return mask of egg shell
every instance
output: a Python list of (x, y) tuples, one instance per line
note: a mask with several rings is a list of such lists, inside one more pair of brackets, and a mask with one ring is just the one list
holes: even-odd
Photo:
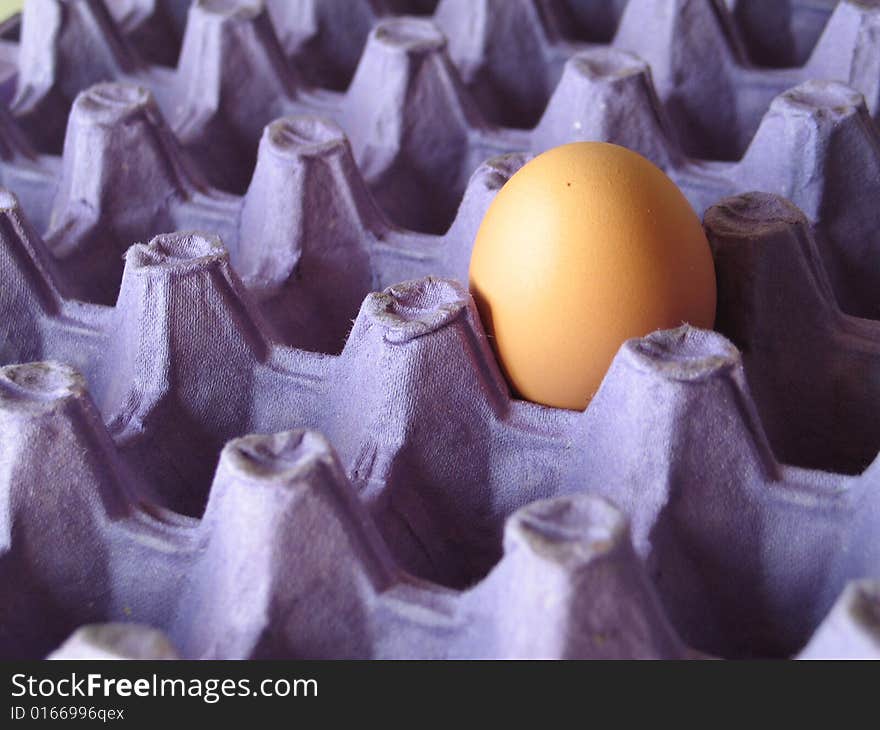
[(516, 395), (532, 401), (561, 408), (584, 409), (595, 393), (623, 341), (686, 323), (705, 328), (713, 327), (716, 303), (716, 284), (713, 258), (699, 219), (678, 187), (657, 167), (642, 156), (623, 147), (607, 143), (581, 142), (556, 147), (532, 159), (503, 186), (490, 206), (476, 236), (469, 272), (471, 290), (501, 367)]

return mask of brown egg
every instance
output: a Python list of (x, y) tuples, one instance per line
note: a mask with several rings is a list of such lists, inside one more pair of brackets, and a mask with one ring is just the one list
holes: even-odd
[(678, 187), (657, 167), (635, 152), (609, 143), (582, 142), (556, 147), (538, 156), (516, 172), (497, 194), (477, 233), (470, 265), (470, 288), (503, 371), (516, 394), (539, 404), (583, 410), (596, 392), (619, 347), (626, 340), (687, 322), (703, 328), (713, 327), (716, 303), (716, 284), (713, 259), (699, 219)]

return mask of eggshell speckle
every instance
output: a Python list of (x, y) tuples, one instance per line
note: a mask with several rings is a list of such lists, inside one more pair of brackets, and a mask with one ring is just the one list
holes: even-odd
[(707, 329), (714, 325), (717, 287), (712, 256), (699, 219), (677, 186), (653, 163), (626, 148), (606, 143), (582, 142), (556, 147), (536, 157), (513, 175), (495, 197), (477, 233), (470, 265), (470, 288), (502, 369), (516, 394), (526, 399), (555, 407), (584, 410), (596, 391), (622, 342), (687, 322)]

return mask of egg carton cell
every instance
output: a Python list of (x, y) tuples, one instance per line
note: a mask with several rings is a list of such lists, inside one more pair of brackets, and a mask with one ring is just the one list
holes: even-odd
[(785, 462), (811, 468), (831, 468), (851, 474), (861, 474), (874, 460), (880, 440), (880, 420), (875, 413), (878, 400), (874, 376), (880, 354), (880, 328), (877, 321), (846, 315), (836, 302), (829, 278), (806, 219), (789, 201), (773, 196), (753, 194), (727, 200), (707, 211), (705, 225), (716, 264), (720, 306), (715, 326), (741, 348), (750, 383), (776, 455)]
[(742, 35), (750, 60), (757, 65), (767, 67), (783, 67), (802, 66), (807, 62), (839, 0), (785, 0), (770, 3), (759, 0), (725, 0)]

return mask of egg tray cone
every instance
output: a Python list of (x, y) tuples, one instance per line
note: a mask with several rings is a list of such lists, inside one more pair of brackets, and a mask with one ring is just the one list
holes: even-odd
[[(0, 567), (7, 590), (0, 606), (0, 651), (5, 656), (42, 657), (73, 635), (59, 652), (198, 657), (644, 657), (794, 655), (876, 654), (877, 492), (873, 371), (879, 337), (870, 315), (873, 189), (878, 158), (875, 127), (861, 95), (837, 82), (809, 81), (776, 96), (740, 162), (701, 162), (682, 153), (645, 64), (616, 48), (575, 49), (540, 124), (531, 132), (489, 126), (428, 21), (391, 19), (374, 28), (347, 93), (286, 87), (290, 67), (264, 11), (203, 2), (189, 12), (178, 69), (122, 64), (96, 74), (88, 60), (138, 54), (100, 3), (42, 1), (27, 7), (12, 112), (0, 115), (0, 181), (19, 197), (3, 194), (0, 233), (0, 364), (0, 462), (5, 537)], [(463, 282), (475, 230), (495, 191), (534, 151), (577, 138), (615, 139), (661, 163), (698, 209), (751, 188), (775, 192), (729, 197), (706, 214), (719, 280), (719, 334), (684, 327), (624, 344), (597, 396), (583, 414), (511, 400)], [(77, 63), (43, 65), (69, 75), (35, 96), (25, 82), (29, 18), (56, 23), (52, 53), (77, 48)], [(424, 233), (438, 224), (426, 212), (458, 210), (445, 233)], [(844, 10), (870, 25), (874, 10), (847, 2)], [(436, 119), (462, 121), (451, 136), (436, 137)], [(64, 137), (63, 158), (52, 155), (52, 137)], [(218, 191), (227, 174), (240, 194)], [(800, 77), (780, 71), (779, 90)]]

